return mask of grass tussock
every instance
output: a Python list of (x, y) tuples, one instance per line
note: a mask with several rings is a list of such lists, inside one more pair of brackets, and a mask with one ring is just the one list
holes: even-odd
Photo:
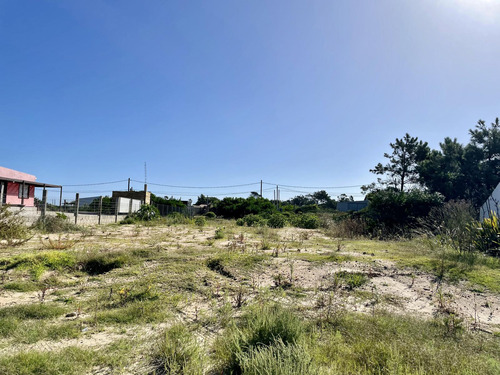
[(156, 375), (180, 375), (184, 374), (201, 375), (205, 373), (205, 356), (201, 348), (193, 334), (187, 329), (185, 325), (177, 324), (165, 330), (159, 344), (154, 353), (152, 361)]
[(299, 345), (304, 337), (305, 331), (305, 326), (302, 320), (288, 310), (282, 308), (278, 305), (268, 306), (261, 309), (255, 309), (243, 316), (241, 322), (228, 328), (222, 337), (219, 337), (215, 344), (215, 351), (218, 364), (218, 370), (224, 374), (238, 374), (242, 373), (244, 366), (248, 367), (252, 361), (263, 360), (264, 355), (274, 355), (275, 350), (271, 349), (266, 352), (264, 349), (274, 345), (278, 348), (290, 345)]

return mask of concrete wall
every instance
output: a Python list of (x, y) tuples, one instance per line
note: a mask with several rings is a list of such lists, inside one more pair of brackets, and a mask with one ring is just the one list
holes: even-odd
[[(26, 220), (26, 224), (30, 225), (34, 223), (40, 217), (41, 213), (34, 207), (10, 207), (9, 209), (14, 212), (18, 212)], [(88, 225), (97, 225), (99, 216), (96, 214), (83, 214), (79, 213), (78, 218), (77, 224), (85, 226)], [(101, 215), (101, 224), (106, 224), (115, 223), (115, 215)], [(70, 223), (75, 223), (75, 218), (73, 214), (66, 214)], [(117, 223), (124, 219), (128, 215), (124, 214), (119, 214), (118, 216)], [(57, 212), (47, 212), (46, 215), (49, 216), (56, 216)]]

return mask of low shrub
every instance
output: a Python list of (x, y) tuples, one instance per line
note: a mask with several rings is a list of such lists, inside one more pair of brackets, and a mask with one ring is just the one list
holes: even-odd
[(210, 211), (206, 213), (205, 212), (204, 216), (209, 219), (214, 219), (216, 218), (216, 214), (213, 212)]
[(270, 216), (267, 222), (267, 225), (272, 228), (283, 228), (286, 224), (285, 216), (279, 213), (275, 213)]
[(319, 228), (320, 224), (320, 220), (317, 215), (309, 214), (302, 214), (297, 217), (294, 223), (294, 225), (300, 228), (309, 229), (315, 229)]
[(155, 206), (149, 205), (141, 205), (140, 209), (133, 215), (139, 220), (144, 221), (150, 221), (159, 218), (160, 216), (159, 210)]
[(217, 228), (215, 231), (214, 239), (220, 239), (224, 238), (225, 234), (224, 229), (222, 228)]
[(122, 220), (120, 222), (121, 225), (132, 224), (136, 223), (135, 222), (135, 219), (132, 217), (128, 216), (126, 217)]
[(195, 225), (201, 228), (202, 227), (206, 225), (206, 221), (205, 217), (201, 216), (197, 216), (196, 218), (195, 216), (194, 223)]
[(80, 228), (76, 225), (70, 222), (65, 214), (61, 213), (57, 213), (56, 216), (51, 216), (39, 217), (35, 223), (33, 224), (33, 228), (45, 233), (50, 233), (71, 232), (78, 231)]
[(500, 222), (496, 214), (492, 214), (491, 218), (486, 218), (481, 222), (477, 224), (472, 224), (469, 229), (472, 234), (473, 242), (476, 249), (482, 252), (491, 254), (496, 256), (500, 255)]
[(0, 241), (5, 241), (8, 246), (13, 246), (22, 244), (30, 239), (30, 232), (28, 228), (25, 224), (24, 220), (18, 213), (14, 213), (10, 211), (8, 205), (2, 205), (0, 208)]

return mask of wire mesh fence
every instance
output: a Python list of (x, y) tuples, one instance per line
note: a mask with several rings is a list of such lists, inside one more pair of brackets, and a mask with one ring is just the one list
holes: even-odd
[(154, 203), (155, 202), (151, 203), (159, 210), (161, 216), (166, 216), (173, 213), (179, 213), (187, 217), (193, 218), (194, 214), (194, 208), (191, 206), (175, 206), (162, 204)]

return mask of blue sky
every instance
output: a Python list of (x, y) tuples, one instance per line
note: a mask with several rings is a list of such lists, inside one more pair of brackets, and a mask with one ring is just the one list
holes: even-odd
[[(37, 1), (0, 0), (0, 104), (1, 148), (0, 165), (36, 175), (42, 182), (69, 185), (132, 179), (143, 182), (145, 161), (147, 165), (147, 179), (153, 192), (184, 197), (200, 194), (246, 193), (258, 189), (258, 185), (219, 189), (186, 189), (155, 185), (204, 186), (237, 185), (261, 181), (297, 186), (355, 186), (371, 182), (376, 178), (368, 170), (380, 161), (394, 139), (408, 133), (426, 141), (434, 148), (448, 135), (467, 143), (469, 130), (481, 119), (491, 122), (500, 114), (500, 0), (456, 0), (258, 1), (113, 1), (107, 0)], [(122, 182), (116, 184), (65, 188), (65, 194), (99, 195), (127, 186)], [(341, 193), (360, 194), (359, 187), (326, 189), (334, 196)], [(288, 188), (282, 191), (283, 198), (316, 188)], [(272, 189), (265, 192), (272, 199)]]

